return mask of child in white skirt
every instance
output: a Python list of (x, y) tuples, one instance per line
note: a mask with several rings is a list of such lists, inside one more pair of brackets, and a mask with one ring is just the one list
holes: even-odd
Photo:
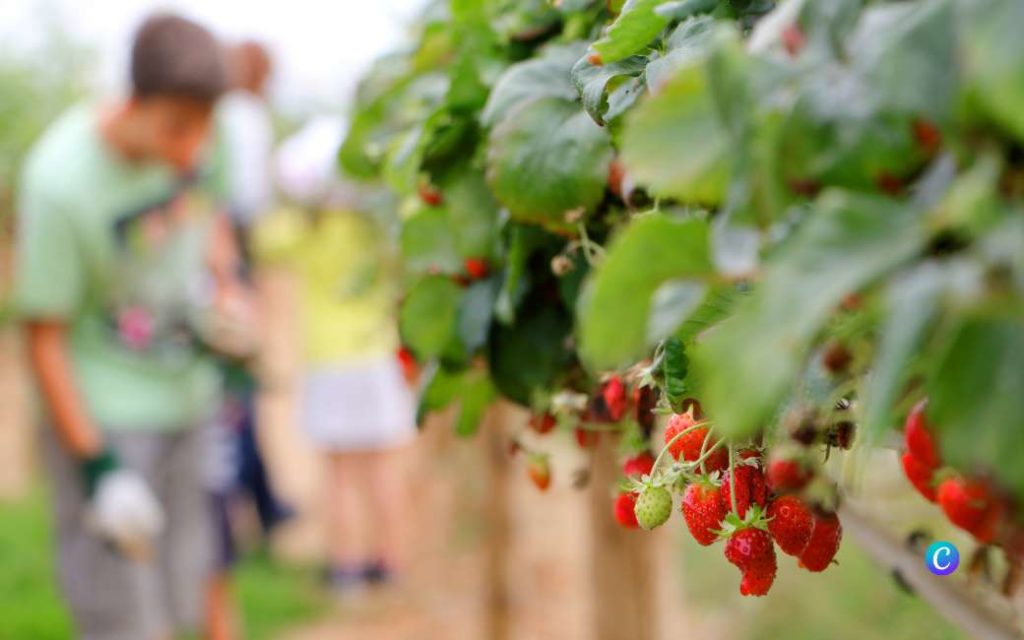
[[(264, 220), (256, 230), (255, 247), (260, 260), (284, 262), (298, 277), (304, 364), (301, 411), (304, 430), (325, 456), (327, 470), (326, 503), (328, 549), (331, 585), (341, 591), (391, 579), (401, 567), (403, 519), (409, 512), (403, 455), (416, 434), (413, 398), (397, 358), (396, 285), (387, 235), (369, 216), (352, 211), (319, 208), (311, 211), (281, 211)], [(303, 157), (317, 154), (301, 147), (321, 144), (332, 137), (321, 130), (326, 124), (318, 122), (284, 145), (278, 158), (284, 184), (320, 185), (318, 163), (289, 162), (289, 156)], [(325, 199), (323, 193), (291, 194), (294, 199), (307, 202)], [(336, 150), (325, 149), (322, 154), (332, 168)]]

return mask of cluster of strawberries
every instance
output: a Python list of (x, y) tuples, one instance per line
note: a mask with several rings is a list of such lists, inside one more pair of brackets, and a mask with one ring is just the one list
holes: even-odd
[(842, 529), (838, 518), (833, 511), (811, 506), (800, 494), (814, 476), (812, 468), (797, 457), (771, 457), (766, 463), (758, 448), (740, 450), (730, 466), (730, 454), (722, 442), (717, 441), (708, 426), (695, 420), (692, 407), (687, 413), (672, 415), (664, 434), (667, 451), (679, 464), (662, 474), (656, 473), (656, 460), (647, 452), (628, 458), (623, 465), (623, 473), (633, 480), (615, 497), (614, 516), (623, 527), (653, 529), (667, 521), (673, 508), (672, 490), (682, 490), (681, 510), (690, 533), (699, 544), (708, 546), (725, 539), (725, 558), (742, 571), (740, 594), (760, 597), (769, 591), (777, 572), (776, 544), (783, 553), (797, 557), (799, 566), (813, 572), (823, 571), (831, 564), (840, 544)]
[(1018, 546), (1015, 542), (1023, 536), (1013, 522), (1009, 502), (999, 495), (994, 485), (986, 480), (971, 477), (944, 465), (931, 428), (926, 419), (927, 400), (921, 400), (908, 414), (904, 427), (905, 450), (901, 458), (904, 473), (913, 486), (924, 498), (939, 505), (951, 523), (968, 532), (981, 544), (997, 543), (1006, 546)]

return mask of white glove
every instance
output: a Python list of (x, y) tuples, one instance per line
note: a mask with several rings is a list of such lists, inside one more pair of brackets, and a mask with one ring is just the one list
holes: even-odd
[(142, 478), (137, 473), (127, 469), (116, 469), (103, 475), (99, 480), (93, 497), (89, 504), (86, 516), (88, 526), (98, 534), (114, 543), (122, 553), (131, 558), (143, 561), (151, 555), (154, 539), (164, 527), (164, 513), (155, 496)]

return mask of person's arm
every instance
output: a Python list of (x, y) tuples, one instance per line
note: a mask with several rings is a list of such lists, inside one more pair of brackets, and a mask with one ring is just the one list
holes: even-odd
[(67, 348), (67, 326), (63, 323), (50, 321), (30, 320), (25, 323), (25, 328), (30, 366), (55, 429), (62, 443), (76, 457), (83, 460), (96, 459), (104, 449), (101, 435), (86, 411), (76, 386)]

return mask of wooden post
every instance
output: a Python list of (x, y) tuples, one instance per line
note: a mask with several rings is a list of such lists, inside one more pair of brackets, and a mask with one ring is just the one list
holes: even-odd
[(656, 577), (653, 572), (652, 533), (621, 528), (612, 517), (612, 492), (619, 478), (619, 472), (614, 443), (603, 437), (594, 453), (590, 491), (590, 502), (592, 541), (592, 565), (594, 632), (595, 640), (653, 640), (658, 633), (656, 614)]
[(486, 577), (486, 617), (484, 621), (488, 640), (510, 640), (510, 610), (508, 553), (510, 542), (511, 503), (509, 496), (509, 484), (510, 464), (507, 439), (510, 408), (500, 401), (490, 409), (483, 425), (483, 443), (487, 451), (488, 471), (488, 531), (485, 573)]

